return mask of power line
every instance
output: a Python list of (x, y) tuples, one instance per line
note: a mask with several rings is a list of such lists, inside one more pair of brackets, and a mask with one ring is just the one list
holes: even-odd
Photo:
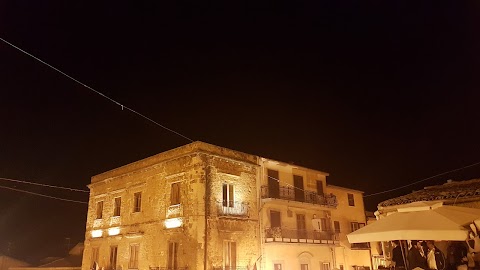
[(461, 170), (478, 165), (480, 164), (480, 162), (479, 162), (472, 164), (459, 168), (445, 172), (426, 178), (409, 184), (399, 187), (388, 190), (370, 194), (366, 195), (364, 195), (364, 197), (368, 197), (381, 194), (387, 193), (393, 191), (394, 191), (410, 186), (414, 185), (418, 183), (423, 182), (430, 179), (447, 174), (453, 172)]
[(62, 198), (51, 196), (43, 194), (32, 192), (24, 190), (14, 188), (3, 186), (0, 185), (0, 188), (16, 191), (38, 196), (54, 199), (71, 202), (79, 203), (84, 204), (88, 204), (88, 202), (73, 200)]
[(45, 187), (62, 189), (67, 190), (81, 192), (89, 193), (89, 191), (87, 190), (78, 189), (66, 187), (51, 185), (38, 183), (26, 181), (19, 180), (6, 178), (0, 177), (0, 180), (4, 180), (7, 181), (20, 183), (34, 185), (41, 186)]
[(193, 143), (193, 140), (163, 125), (144, 115), (128, 107), (100, 92), (69, 75), (59, 69), (55, 67), (26, 51), (0, 37), (0, 40), (12, 47), (29, 56), (33, 58), (43, 64), (47, 66), (61, 74), (70, 79), (90, 90), (101, 96), (118, 105), (123, 109), (126, 109), (135, 114), (157, 125), (164, 129), (184, 138)]

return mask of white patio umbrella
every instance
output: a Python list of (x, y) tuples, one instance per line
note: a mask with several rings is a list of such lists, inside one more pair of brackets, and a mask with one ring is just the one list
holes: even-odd
[(469, 231), (469, 225), (476, 220), (480, 218), (480, 209), (469, 208), (465, 207), (446, 206), (441, 203), (434, 204), (426, 202), (416, 202), (397, 209), (398, 212), (393, 213), (347, 235), (348, 241), (354, 243), (400, 240), (438, 240), (463, 241), (467, 239)]

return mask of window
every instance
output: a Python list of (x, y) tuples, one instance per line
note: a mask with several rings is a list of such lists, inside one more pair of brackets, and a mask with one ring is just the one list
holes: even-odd
[(114, 199), (114, 212), (113, 216), (120, 216), (121, 208), (121, 197), (118, 197)]
[(99, 201), (98, 203), (97, 201), (96, 210), (96, 219), (102, 219), (103, 209), (103, 201)]
[(99, 254), (99, 247), (92, 247), (91, 262), (91, 268), (92, 268), (96, 265), (94, 264), (98, 264)]
[(340, 270), (344, 270), (344, 268), (343, 264), (341, 264), (339, 265), (340, 269)]
[(223, 260), (224, 270), (235, 270), (236, 268), (236, 242), (230, 241), (224, 241), (223, 254)]
[(303, 178), (302, 176), (294, 175), (294, 193), (295, 201), (299, 201), (301, 202), (305, 201), (305, 197), (304, 186)]
[(328, 231), (329, 227), (327, 221), (327, 220), (328, 219), (324, 218), (319, 219), (321, 220), (321, 230), (324, 231)]
[(300, 267), (301, 265), (300, 269), (303, 270), (308, 270), (309, 266), (308, 268), (308, 264), (301, 264)]
[(340, 222), (338, 221), (334, 221), (334, 227), (335, 233), (340, 233)]
[(110, 249), (110, 269), (115, 270), (116, 268), (117, 263), (117, 259), (118, 247), (116, 246), (111, 246)]
[(359, 229), (359, 223), (357, 222), (351, 222), (351, 232), (353, 232)]
[(280, 191), (279, 182), (279, 172), (277, 171), (268, 169), (267, 173), (268, 175), (268, 197), (271, 198), (279, 198)]
[(300, 239), (306, 239), (307, 236), (305, 219), (305, 215), (301, 214), (297, 214), (296, 219), (297, 223), (298, 237)]
[(167, 268), (168, 270), (177, 269), (178, 267), (177, 263), (178, 259), (177, 257), (178, 251), (178, 243), (174, 242), (169, 242), (168, 249), (168, 261)]
[(281, 227), (280, 211), (272, 211), (274, 210), (270, 211), (270, 218), (271, 228), (280, 227)]
[(328, 262), (323, 262), (321, 265), (321, 270), (330, 270), (330, 263)]
[(129, 269), (138, 269), (138, 265), (139, 249), (139, 245), (137, 244), (132, 244), (134, 245), (130, 245), (130, 252), (129, 265)]
[(174, 182), (176, 183), (172, 183), (171, 188), (171, 205), (177, 205), (181, 203), (180, 200), (180, 182)]
[(282, 264), (278, 263), (274, 263), (274, 270), (282, 270)]
[(350, 193), (346, 194), (348, 195), (348, 205), (351, 206), (355, 206), (354, 195)]
[(226, 207), (234, 207), (234, 194), (233, 185), (231, 184), (223, 184), (223, 206)]
[(323, 186), (323, 182), (321, 180), (317, 180), (316, 182), (317, 186), (317, 194), (319, 195), (323, 195), (324, 193)]
[(140, 212), (141, 210), (141, 201), (142, 193), (140, 192), (136, 192), (138, 193), (134, 193), (134, 207), (133, 212)]

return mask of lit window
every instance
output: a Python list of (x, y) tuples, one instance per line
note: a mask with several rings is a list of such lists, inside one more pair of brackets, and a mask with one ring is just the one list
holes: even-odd
[(94, 230), (90, 232), (92, 233), (91, 234), (92, 238), (95, 238), (102, 237), (103, 233), (103, 231), (101, 230)]
[(102, 219), (103, 209), (103, 201), (99, 201), (98, 203), (97, 201), (96, 210), (96, 219)]
[(229, 270), (230, 269), (235, 270), (236, 268), (236, 253), (237, 255), (236, 248), (236, 242), (230, 241), (224, 241), (223, 252), (223, 265), (225, 270)]
[(355, 206), (354, 195), (350, 193), (346, 194), (348, 195), (348, 205), (351, 206)]
[(141, 210), (141, 201), (142, 193), (140, 192), (136, 192), (138, 193), (134, 193), (134, 207), (133, 212), (140, 212)]
[(174, 182), (176, 183), (172, 183), (171, 188), (171, 205), (177, 205), (181, 203), (180, 198), (180, 182)]
[(118, 227), (112, 227), (114, 228), (109, 228), (108, 230), (108, 234), (111, 236), (119, 235), (120, 233), (120, 228)]
[(223, 200), (222, 202), (224, 207), (234, 207), (234, 188), (232, 184), (223, 184)]
[(168, 245), (168, 268), (169, 270), (173, 269), (177, 269), (177, 265), (178, 257), (177, 259), (178, 249), (178, 243), (174, 242), (169, 242)]
[(129, 265), (129, 269), (138, 269), (138, 265), (139, 249), (139, 245), (137, 244), (134, 244), (130, 245), (130, 252)]
[(113, 216), (120, 216), (121, 210), (121, 197), (118, 197), (114, 199), (114, 212)]

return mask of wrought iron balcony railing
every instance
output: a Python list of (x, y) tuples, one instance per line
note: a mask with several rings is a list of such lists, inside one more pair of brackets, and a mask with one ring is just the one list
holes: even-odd
[(329, 207), (337, 207), (338, 203), (336, 196), (333, 194), (319, 194), (315, 192), (311, 191), (300, 190), (294, 187), (288, 186), (281, 186), (276, 189), (265, 185), (261, 187), (261, 193), (262, 199), (267, 198), (274, 198), (293, 201), (297, 201), (314, 204), (321, 205)]
[(222, 202), (217, 202), (218, 214), (218, 216), (225, 217), (229, 216), (230, 217), (248, 217), (249, 215), (249, 207), (247, 203), (243, 202), (225, 201), (220, 201)]
[(167, 207), (166, 214), (166, 218), (182, 217), (183, 215), (183, 209), (182, 204), (178, 204), (176, 205), (172, 205)]
[(333, 243), (338, 240), (337, 234), (335, 234), (332, 230), (326, 231), (313, 231), (307, 230), (289, 229), (277, 227), (272, 228), (266, 228), (265, 233), (266, 242), (292, 242), (299, 243), (297, 242), (318, 243)]

